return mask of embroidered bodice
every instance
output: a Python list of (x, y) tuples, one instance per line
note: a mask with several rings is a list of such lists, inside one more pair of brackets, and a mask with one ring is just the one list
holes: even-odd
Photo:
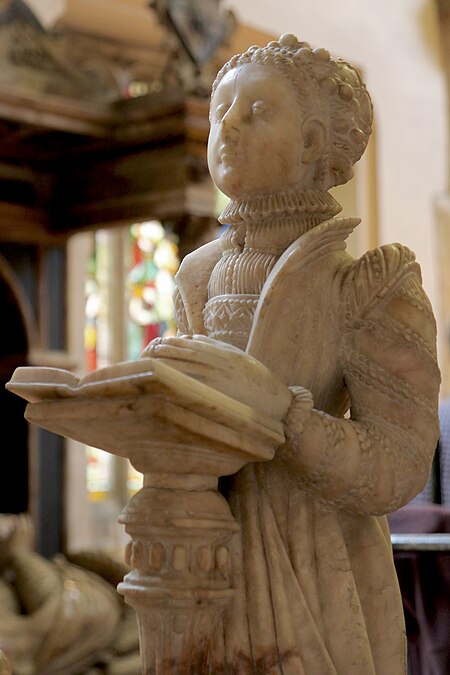
[(204, 311), (204, 323), (209, 336), (245, 349), (254, 314), (262, 287), (276, 262), (289, 245), (303, 234), (318, 224), (336, 215), (340, 210), (340, 206), (328, 193), (317, 190), (295, 190), (274, 195), (260, 196), (237, 202), (230, 202), (218, 220), (229, 226), (221, 239), (222, 255), (214, 268), (208, 285), (206, 305)]

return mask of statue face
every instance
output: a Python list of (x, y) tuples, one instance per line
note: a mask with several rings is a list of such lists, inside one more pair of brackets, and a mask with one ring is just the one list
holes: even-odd
[[(215, 91), (211, 104), (211, 127), (208, 145), (208, 164), (211, 175), (218, 188), (233, 200), (261, 194), (275, 193), (295, 187), (311, 187), (311, 147), (313, 141), (307, 127), (311, 126), (302, 114), (294, 91), (288, 79), (276, 69), (266, 65), (246, 64), (227, 72)], [(321, 123), (314, 119), (316, 125)]]

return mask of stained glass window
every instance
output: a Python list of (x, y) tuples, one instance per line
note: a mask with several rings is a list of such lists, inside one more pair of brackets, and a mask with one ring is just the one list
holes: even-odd
[(138, 358), (145, 346), (153, 339), (159, 336), (176, 333), (172, 299), (174, 287), (174, 276), (179, 266), (178, 251), (175, 241), (168, 235), (160, 222), (154, 220), (132, 226), (129, 233), (129, 242), (127, 260), (128, 272), (126, 278), (126, 283), (128, 318), (128, 352), (127, 357), (131, 359)]
[[(85, 311), (84, 344), (87, 371), (91, 371), (120, 360), (137, 359), (148, 342), (156, 337), (176, 333), (173, 306), (174, 277), (179, 265), (178, 250), (175, 237), (159, 221), (153, 220), (119, 230), (98, 231), (93, 239), (85, 280)], [(126, 461), (89, 446), (86, 450), (87, 456), (86, 481), (89, 501), (99, 506), (112, 498), (121, 503), (142, 486), (142, 476)]]

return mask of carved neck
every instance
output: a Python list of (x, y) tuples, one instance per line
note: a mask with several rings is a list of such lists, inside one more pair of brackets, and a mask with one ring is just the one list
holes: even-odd
[(259, 295), (267, 278), (283, 251), (306, 231), (337, 214), (342, 207), (327, 193), (317, 190), (303, 191), (297, 190), (274, 195), (257, 197), (243, 201), (229, 203), (219, 220), (229, 225), (221, 240), (222, 255), (213, 270), (208, 285), (208, 301), (204, 311), (204, 322), (208, 335), (245, 349)]
[(222, 256), (212, 272), (208, 288), (208, 299), (214, 298), (219, 295), (234, 294), (256, 295), (260, 293), (269, 273), (285, 249), (305, 232), (339, 212), (342, 207), (328, 194), (318, 190), (302, 191), (297, 190), (238, 202), (231, 202), (220, 217), (220, 221), (229, 225), (221, 240)]
[(252, 226), (253, 225), (268, 227), (272, 225), (289, 224), (304, 225), (304, 232), (322, 222), (331, 218), (341, 211), (341, 207), (338, 203), (329, 193), (316, 189), (295, 189), (275, 194), (261, 195), (238, 201), (230, 201), (219, 218), (219, 222), (223, 224)]

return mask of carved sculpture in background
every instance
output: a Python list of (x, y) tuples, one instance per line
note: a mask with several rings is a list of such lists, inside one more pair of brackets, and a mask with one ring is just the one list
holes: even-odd
[(12, 675), (12, 672), (10, 663), (6, 656), (5, 656), (3, 652), (0, 651), (0, 675)]
[(78, 553), (73, 555), (70, 561), (61, 555), (56, 560), (47, 560), (33, 550), (34, 530), (29, 515), (0, 515), (0, 649), (0, 675), (94, 675), (100, 672), (106, 675), (137, 675), (140, 670), (137, 627), (134, 612), (123, 603), (114, 588), (128, 568), (100, 552)]
[(220, 220), (230, 226), (222, 237), (186, 257), (177, 275), (176, 307), (179, 336), (152, 341), (139, 360), (103, 369), (80, 380), (64, 370), (18, 368), (8, 388), (28, 399), (27, 418), (43, 427), (125, 456), (144, 474), (144, 488), (134, 496), (121, 518), (132, 538), (126, 554), (132, 569), (118, 589), (138, 612), (144, 673), (188, 675), (227, 673), (351, 675), (399, 675), (406, 671), (403, 615), (385, 514), (408, 502), (425, 484), (438, 434), (437, 401), (440, 378), (435, 355), (435, 323), (413, 253), (399, 244), (386, 245), (355, 260), (345, 252), (345, 241), (360, 220), (335, 217), (341, 208), (327, 190), (351, 179), (353, 163), (363, 154), (371, 131), (372, 104), (355, 68), (287, 34), (263, 48), (253, 47), (231, 59), (218, 74), (213, 88), (208, 162), (215, 185), (231, 199)]

